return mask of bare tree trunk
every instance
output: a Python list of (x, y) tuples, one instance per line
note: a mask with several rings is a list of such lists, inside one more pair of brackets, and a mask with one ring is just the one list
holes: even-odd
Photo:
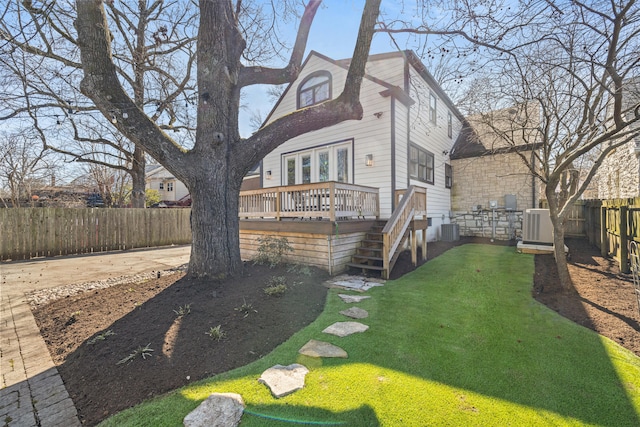
[(225, 186), (214, 176), (208, 175), (205, 179), (197, 181), (190, 189), (192, 200), (192, 231), (193, 237), (191, 255), (189, 265), (189, 274), (198, 277), (209, 276), (212, 270), (218, 273), (214, 279), (221, 279), (228, 275), (233, 275), (240, 272), (242, 265), (240, 254), (239, 237), (239, 219), (238, 215), (239, 197), (239, 187), (230, 180), (224, 180)]
[(555, 192), (551, 190), (555, 186), (547, 186), (546, 194), (549, 205), (551, 219), (554, 233), (553, 237), (554, 249), (554, 254), (561, 287), (565, 293), (569, 293), (576, 292), (568, 269), (567, 255), (564, 250), (565, 243), (564, 228), (565, 217), (559, 213), (563, 202), (559, 200)]
[(145, 208), (145, 189), (146, 185), (145, 178), (146, 159), (144, 150), (137, 144), (135, 145), (134, 158), (131, 168), (129, 172), (132, 179), (132, 184), (131, 203), (133, 208)]

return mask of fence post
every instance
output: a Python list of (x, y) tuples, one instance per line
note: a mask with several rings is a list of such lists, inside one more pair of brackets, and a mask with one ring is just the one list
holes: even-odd
[(601, 244), (601, 255), (605, 258), (608, 254), (607, 228), (607, 207), (601, 207), (600, 218), (600, 222)]
[(621, 273), (629, 273), (630, 271), (628, 261), (628, 226), (627, 228), (628, 220), (628, 206), (620, 206), (620, 222), (619, 226), (620, 234), (620, 252), (619, 265)]

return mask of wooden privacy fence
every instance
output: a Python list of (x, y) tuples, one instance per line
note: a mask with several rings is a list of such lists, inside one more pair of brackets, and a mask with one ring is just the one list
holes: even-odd
[(592, 234), (600, 233), (600, 248), (603, 256), (611, 256), (617, 260), (621, 271), (625, 273), (630, 273), (629, 262), (629, 249), (630, 243), (634, 241), (640, 243), (640, 198), (630, 198), (628, 199), (617, 199), (598, 201), (591, 201), (586, 204), (590, 207), (586, 215), (596, 216), (599, 209), (600, 225), (599, 230), (592, 230)]
[(17, 260), (38, 257), (88, 253), (115, 250), (191, 243), (190, 217), (190, 209), (111, 209), (33, 208), (0, 209), (0, 260)]

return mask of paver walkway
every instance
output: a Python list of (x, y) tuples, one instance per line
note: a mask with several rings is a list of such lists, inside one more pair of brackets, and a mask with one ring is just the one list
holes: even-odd
[(26, 293), (36, 290), (136, 274), (157, 270), (167, 270), (188, 262), (190, 246), (172, 247), (54, 258), (20, 262), (0, 263), (0, 427), (67, 427), (80, 426), (75, 407), (50, 356), (25, 297)]

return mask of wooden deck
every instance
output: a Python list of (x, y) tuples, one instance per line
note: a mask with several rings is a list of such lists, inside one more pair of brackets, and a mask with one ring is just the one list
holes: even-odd
[(253, 218), (282, 220), (288, 218), (328, 220), (332, 222), (347, 219), (379, 218), (379, 190), (375, 188), (335, 182), (330, 182), (276, 187), (240, 192), (239, 215), (240, 219), (248, 219)]

